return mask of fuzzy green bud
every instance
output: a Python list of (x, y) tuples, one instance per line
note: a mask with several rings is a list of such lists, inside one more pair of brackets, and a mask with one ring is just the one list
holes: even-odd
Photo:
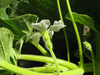
[(83, 43), (85, 47), (89, 50), (91, 50), (92, 49), (91, 44), (86, 41), (83, 42)]

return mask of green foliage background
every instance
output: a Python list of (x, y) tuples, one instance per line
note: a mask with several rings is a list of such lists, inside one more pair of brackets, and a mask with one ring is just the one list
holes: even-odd
[[(31, 28), (31, 24), (29, 27), (27, 24), (27, 23), (30, 24), (37, 21), (39, 16), (39, 21), (43, 19), (48, 19), (52, 22), (50, 23), (53, 24), (54, 20), (59, 20), (59, 14), (56, 0), (0, 0), (0, 27), (5, 27), (11, 30), (14, 34), (15, 35), (14, 38), (15, 39), (17, 40), (31, 33), (34, 30)], [(81, 39), (83, 40), (82, 29), (83, 29), (83, 25), (86, 25), (90, 27), (91, 29), (90, 31), (92, 35), (88, 38), (92, 38), (90, 39), (86, 39), (91, 43), (92, 43), (93, 47), (94, 48), (95, 48), (95, 44), (91, 41), (95, 41), (95, 37), (93, 37), (95, 34), (100, 32), (100, 24), (99, 20), (100, 14), (100, 0), (87, 0), (89, 1), (83, 0), (70, 0), (71, 7), (73, 12), (74, 18), (77, 23), (77, 27), (78, 26)], [(64, 22), (67, 27), (66, 26), (66, 31), (69, 41), (71, 53), (71, 57), (72, 61), (73, 62), (77, 63), (77, 60), (80, 60), (74, 56), (74, 51), (78, 49), (76, 44), (77, 42), (74, 29), (73, 30), (73, 26), (70, 20), (71, 20), (67, 9), (66, 2), (65, 0), (60, 0), (61, 7), (62, 13), (64, 20)], [(66, 50), (63, 31), (61, 29), (61, 31), (55, 34), (52, 41), (53, 41), (54, 49), (56, 54), (59, 58), (63, 58), (63, 56), (65, 60), (66, 58), (67, 57), (61, 55), (64, 54), (66, 55)], [(29, 51), (25, 50), (26, 51), (22, 51), (22, 53), (32, 52), (32, 51), (33, 50), (28, 48), (32, 46), (28, 43), (24, 43), (25, 47), (24, 45), (23, 50), (27, 48), (31, 51)], [(39, 52), (34, 50), (36, 54), (40, 54)], [(45, 47), (42, 41), (40, 43)], [(87, 61), (83, 60), (85, 61), (83, 62), (88, 62), (88, 59)], [(62, 47), (61, 44), (64, 44)], [(96, 53), (95, 49), (94, 52)], [(76, 58), (75, 59), (75, 60), (72, 59)], [(32, 19), (34, 18), (35, 20)], [(15, 60), (14, 57), (13, 59)], [(62, 49), (62, 53), (61, 51)], [(76, 12), (78, 13), (75, 13)]]

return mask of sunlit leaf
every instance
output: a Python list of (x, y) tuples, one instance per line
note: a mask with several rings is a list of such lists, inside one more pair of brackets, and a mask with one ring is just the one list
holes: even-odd
[(0, 27), (5, 27), (12, 31), (14, 33), (15, 37), (14, 38), (18, 40), (22, 38), (24, 36), (30, 34), (33, 30), (33, 26), (32, 28), (31, 23), (36, 23), (36, 22), (38, 18), (36, 15), (28, 14), (24, 14), (26, 15), (18, 16), (18, 17), (7, 20), (0, 20)]

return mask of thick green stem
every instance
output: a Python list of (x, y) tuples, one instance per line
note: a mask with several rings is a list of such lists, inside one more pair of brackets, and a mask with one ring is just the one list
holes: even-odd
[(40, 74), (26, 70), (22, 68), (12, 65), (4, 61), (0, 60), (0, 67), (1, 67), (14, 73), (24, 75), (40, 75)]
[(75, 31), (77, 38), (79, 49), (80, 61), (80, 68), (83, 68), (83, 58), (82, 47), (80, 38), (78, 30), (75, 22), (74, 19), (71, 9), (70, 5), (69, 0), (66, 0), (67, 5), (68, 7), (69, 13), (71, 17), (72, 21)]
[[(29, 71), (27, 70), (16, 66), (8, 63), (4, 61), (0, 60), (0, 67), (5, 68), (3, 69), (8, 70), (19, 75), (58, 75), (55, 73), (40, 73)], [(62, 72), (61, 75), (67, 75), (65, 74), (70, 75), (77, 74), (81, 73), (81, 74), (85, 72), (81, 69), (74, 69), (76, 70), (71, 70), (66, 72)]]
[(36, 48), (42, 52), (42, 54), (44, 54), (46, 56), (52, 56), (39, 44), (37, 45), (32, 42), (31, 43), (36, 47), (38, 47)]
[[(66, 42), (67, 50), (67, 55), (68, 61), (70, 61), (70, 57), (69, 46), (67, 35), (65, 28), (63, 28), (63, 30)], [(62, 21), (63, 22), (64, 22), (63, 19), (61, 11), (60, 4), (59, 0), (57, 0), (58, 7), (60, 18)]]
[[(18, 55), (17, 58), (17, 60), (27, 60), (36, 61), (49, 63), (53, 63), (54, 64), (55, 63), (53, 59), (52, 58), (52, 57), (41, 56), (37, 55)], [(65, 61), (66, 60), (57, 59), (57, 60), (59, 64), (60, 65), (65, 67), (69, 69), (77, 69), (79, 67), (73, 63)]]
[[(38, 72), (49, 73), (57, 71), (56, 70), (56, 66), (54, 65), (51, 66), (47, 65), (45, 67), (45, 65), (42, 67), (38, 67), (28, 68), (24, 68), (30, 70), (34, 72)], [(68, 71), (68, 68), (66, 68), (62, 66), (60, 66), (60, 70), (63, 72), (64, 71)]]

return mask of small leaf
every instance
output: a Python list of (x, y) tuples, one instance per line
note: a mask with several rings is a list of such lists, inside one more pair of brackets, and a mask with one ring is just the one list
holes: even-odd
[(28, 40), (32, 39), (32, 42), (35, 44), (39, 44), (40, 39), (41, 35), (41, 33), (39, 32), (35, 32), (31, 33), (30, 35), (28, 35), (26, 40), (28, 41)]
[(43, 32), (47, 30), (47, 29), (50, 25), (50, 21), (48, 20), (42, 20), (42, 21), (38, 23), (34, 23), (30, 24), (34, 27), (33, 28), (41, 32)]
[[(77, 22), (81, 24), (85, 25), (89, 27), (93, 30), (97, 32), (98, 32), (96, 28), (95, 27), (93, 19), (89, 16), (84, 14), (80, 14), (73, 12), (73, 14), (75, 22)], [(65, 18), (69, 20), (71, 20), (70, 15), (68, 14), (66, 14)]]
[(65, 24), (60, 20), (57, 22), (58, 21), (54, 21), (54, 24), (50, 26), (49, 31), (53, 31), (58, 32), (60, 29), (65, 27), (67, 25), (63, 25)]

